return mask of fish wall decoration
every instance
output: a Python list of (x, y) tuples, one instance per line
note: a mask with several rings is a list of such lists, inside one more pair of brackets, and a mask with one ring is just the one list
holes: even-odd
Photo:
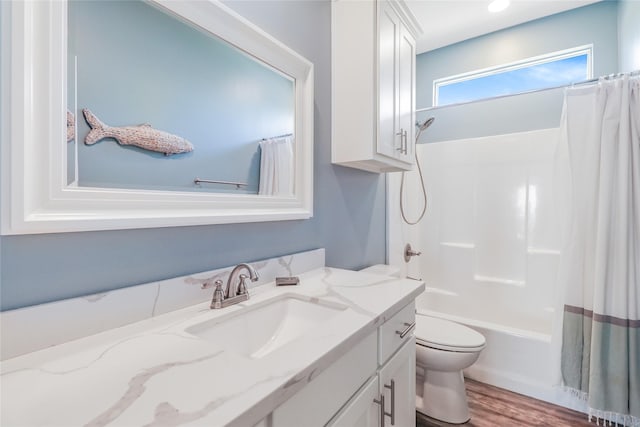
[(69, 142), (73, 140), (75, 136), (75, 127), (74, 114), (67, 110), (66, 120), (67, 138), (67, 142)]
[(133, 145), (147, 150), (164, 153), (166, 156), (170, 155), (189, 152), (193, 151), (194, 147), (190, 142), (183, 138), (169, 133), (152, 128), (150, 124), (145, 124), (134, 126), (114, 127), (108, 126), (101, 122), (89, 109), (83, 109), (84, 116), (91, 129), (85, 138), (85, 145), (91, 145), (105, 138), (114, 138), (120, 145)]

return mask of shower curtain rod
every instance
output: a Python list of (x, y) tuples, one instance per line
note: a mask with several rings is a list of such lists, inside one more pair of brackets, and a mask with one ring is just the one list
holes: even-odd
[(578, 82), (546, 88), (537, 89), (521, 92), (494, 96), (492, 97), (443, 105), (439, 106), (435, 106), (418, 109), (416, 109), (416, 113), (431, 110), (464, 105), (471, 104), (476, 102), (500, 99), (526, 94), (531, 94), (545, 91), (565, 88), (598, 82), (601, 78), (606, 79), (612, 79), (626, 75), (633, 76), (640, 75), (640, 70), (635, 70), (635, 71), (623, 73), (616, 73)]

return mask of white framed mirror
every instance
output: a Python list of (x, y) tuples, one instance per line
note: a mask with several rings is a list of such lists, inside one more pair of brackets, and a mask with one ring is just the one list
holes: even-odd
[[(294, 145), (293, 151), (292, 194), (283, 196), (268, 196), (244, 192), (185, 191), (102, 185), (84, 185), (76, 179), (77, 159), (69, 155), (67, 145), (67, 108), (75, 103), (70, 99), (69, 77), (77, 70), (69, 70), (68, 45), (68, 3), (58, 0), (34, 2), (3, 2), (2, 7), (2, 213), (2, 234), (22, 234), (270, 221), (308, 218), (312, 216), (313, 188), (313, 64), (219, 2), (213, 1), (176, 1), (155, 0), (148, 3), (199, 30), (211, 34), (284, 76), (292, 82), (294, 113), (292, 120)], [(212, 173), (200, 179), (228, 180)], [(244, 121), (251, 127), (251, 116)]]

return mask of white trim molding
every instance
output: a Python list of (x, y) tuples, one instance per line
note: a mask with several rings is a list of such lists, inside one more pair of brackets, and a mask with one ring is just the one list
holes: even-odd
[(293, 79), (295, 90), (295, 176), (293, 197), (260, 196), (251, 194), (204, 193), (83, 187), (67, 185), (66, 126), (67, 3), (61, 0), (43, 0), (19, 2), (1, 2), (2, 12), (1, 42), (2, 66), (1, 168), (2, 234), (24, 234), (233, 223), (302, 219), (311, 217), (313, 213), (313, 107), (314, 68), (312, 63), (217, 1), (185, 1), (155, 0), (150, 2), (221, 38)]

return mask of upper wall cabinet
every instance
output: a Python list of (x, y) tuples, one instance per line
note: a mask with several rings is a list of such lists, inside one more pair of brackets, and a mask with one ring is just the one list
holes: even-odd
[[(23, 234), (288, 220), (311, 218), (313, 199), (313, 64), (216, 0), (158, 0), (118, 2), (106, 0), (42, 0), (0, 2), (1, 152), (1, 212), (2, 234)], [(265, 189), (257, 184), (278, 183), (278, 189)], [(275, 85), (283, 88), (276, 98), (271, 90)], [(258, 166), (266, 158), (270, 168)]]
[(391, 0), (365, 1), (336, 0), (332, 4), (332, 163), (379, 173), (409, 170), (413, 167), (415, 122), (415, 40), (421, 31), (420, 27), (404, 2)]

